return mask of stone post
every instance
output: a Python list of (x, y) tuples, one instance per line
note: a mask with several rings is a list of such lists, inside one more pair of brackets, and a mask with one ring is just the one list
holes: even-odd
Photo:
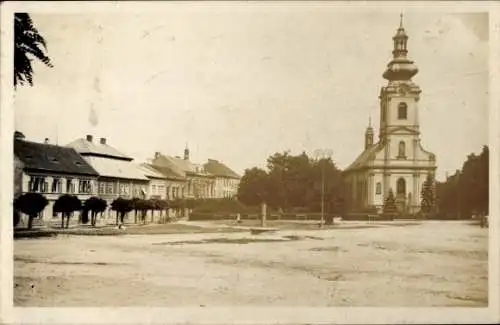
[(266, 225), (267, 206), (266, 203), (262, 203), (261, 208), (261, 227), (265, 227)]

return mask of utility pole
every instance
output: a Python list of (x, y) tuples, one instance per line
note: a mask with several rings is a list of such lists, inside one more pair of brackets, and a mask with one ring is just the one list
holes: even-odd
[(332, 156), (332, 151), (328, 149), (318, 149), (314, 152), (315, 158), (316, 156), (317, 161), (321, 163), (321, 219), (320, 224), (321, 228), (324, 225), (325, 221), (325, 210), (324, 206), (325, 200), (325, 162), (320, 162), (321, 160), (330, 158), (331, 154)]
[(325, 221), (324, 214), (324, 201), (325, 183), (324, 166), (323, 162), (321, 167), (322, 171), (322, 175), (321, 198), (321, 225), (323, 225)]

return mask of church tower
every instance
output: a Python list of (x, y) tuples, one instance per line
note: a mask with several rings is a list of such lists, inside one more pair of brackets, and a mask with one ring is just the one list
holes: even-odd
[(183, 156), (184, 160), (185, 160), (189, 161), (190, 157), (190, 153), (187, 142), (184, 150), (184, 158)]
[(345, 178), (350, 188), (351, 194), (350, 202), (355, 209), (364, 209), (376, 206), (380, 211), (390, 190), (394, 193), (399, 212), (404, 213), (414, 213), (420, 210), (420, 194), (422, 186), (428, 174), (434, 176), (436, 165), (435, 155), (423, 149), (420, 138), (419, 109), (418, 105), (421, 93), (421, 89), (412, 79), (419, 71), (413, 61), (409, 59), (408, 36), (403, 25), (403, 15), (401, 15), (400, 22), (395, 34), (392, 38), (393, 42), (392, 57), (382, 76), (387, 80), (387, 84), (381, 88), (379, 96), (380, 114), (379, 141), (373, 145), (373, 129), (370, 124), (365, 132), (365, 143), (364, 150), (358, 157), (344, 172)]
[(374, 135), (374, 131), (371, 125), (371, 117), (369, 120), (369, 124), (365, 132), (365, 150), (372, 146), (373, 145)]

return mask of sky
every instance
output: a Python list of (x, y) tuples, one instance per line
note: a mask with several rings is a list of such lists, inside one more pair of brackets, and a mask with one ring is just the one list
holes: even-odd
[[(338, 11), (335, 7), (239, 6), (190, 6), (181, 4), (166, 11), (145, 14), (123, 13), (83, 14), (31, 14), (36, 26), (45, 38), (54, 69), (34, 61), (34, 86), (19, 87), (15, 95), (15, 127), (33, 141), (48, 141), (64, 145), (90, 133), (96, 138), (105, 137), (110, 145), (142, 162), (159, 152), (180, 157), (188, 143), (192, 161), (202, 163), (211, 158), (222, 161), (239, 173), (253, 166), (264, 167), (268, 155), (289, 149), (294, 155), (305, 151), (311, 154), (317, 149), (330, 149), (335, 163), (341, 168), (347, 167), (363, 150), (365, 129), (370, 115), (378, 136), (380, 88), (387, 84), (381, 76), (391, 58), (392, 38), (399, 24), (399, 12), (375, 10)], [(437, 179), (460, 168), (469, 152), (479, 153), (488, 140), (488, 15), (479, 13), (463, 14), (416, 12), (404, 10), (404, 26), (408, 35), (409, 56), (419, 68), (419, 74), (412, 79), (423, 89), (419, 103), (422, 146), (437, 155)]]

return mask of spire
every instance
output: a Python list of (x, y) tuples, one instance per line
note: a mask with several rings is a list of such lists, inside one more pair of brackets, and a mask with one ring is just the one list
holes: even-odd
[(188, 144), (187, 141), (185, 146), (184, 153), (184, 160), (189, 160), (189, 156), (190, 152), (189, 151)]
[(408, 37), (405, 30), (403, 26), (403, 15), (401, 12), (400, 17), (400, 23), (395, 35), (393, 37), (393, 52), (392, 50), (393, 57), (392, 61), (388, 65), (387, 69), (382, 76), (389, 81), (400, 80), (411, 80), (412, 77), (418, 73), (418, 68), (414, 65), (412, 61), (407, 58), (408, 50), (407, 45), (408, 41)]
[(372, 146), (373, 144), (374, 133), (373, 129), (371, 125), (371, 115), (370, 113), (369, 119), (369, 123), (367, 129), (366, 127), (365, 136), (365, 150)]

